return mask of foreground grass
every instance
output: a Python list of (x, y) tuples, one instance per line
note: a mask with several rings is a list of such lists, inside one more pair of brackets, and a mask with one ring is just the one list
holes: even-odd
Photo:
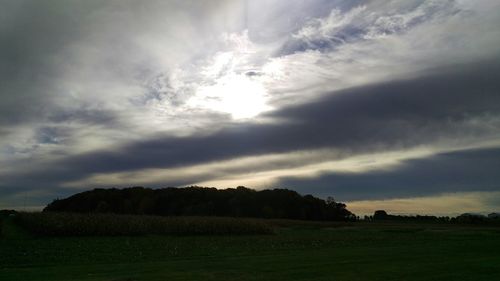
[(163, 236), (153, 235), (145, 236), (41, 238), (34, 237), (9, 223), (4, 226), (4, 237), (0, 239), (0, 280), (101, 280), (105, 281), (160, 280), (464, 280), (500, 280), (500, 233), (498, 229), (490, 228), (424, 225), (386, 224), (366, 224), (358, 223), (345, 226), (334, 224), (318, 224), (273, 222), (278, 226), (274, 235), (230, 236)]

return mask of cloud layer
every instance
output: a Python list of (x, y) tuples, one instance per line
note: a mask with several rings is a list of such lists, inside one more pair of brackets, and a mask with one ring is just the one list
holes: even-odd
[(207, 184), (225, 187), (236, 183), (257, 188), (280, 186), (324, 196), (333, 194), (343, 200), (365, 200), (439, 195), (444, 192), (497, 191), (494, 168), (500, 144), (500, 39), (498, 5), (489, 1), (307, 1), (221, 1), (206, 2), (162, 1), (102, 1), (69, 2), (6, 1), (0, 14), (0, 190), (4, 197), (0, 206), (16, 206), (24, 191), (38, 194), (32, 205), (43, 204), (51, 197), (94, 186), (126, 186), (130, 184), (160, 186), (194, 184)]

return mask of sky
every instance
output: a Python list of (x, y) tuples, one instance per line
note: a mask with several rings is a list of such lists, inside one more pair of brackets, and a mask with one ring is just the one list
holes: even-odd
[(500, 28), (500, 2), (481, 0), (392, 1), (276, 0), (147, 1), (0, 0), (0, 208), (39, 209), (53, 200), (95, 188), (142, 186), (155, 188), (194, 185), (227, 188), (243, 185), (254, 189), (285, 188), (324, 198), (328, 196), (347, 203), (348, 209), (361, 216), (382, 208), (391, 213), (454, 215), (466, 212), (486, 213), (500, 210)]

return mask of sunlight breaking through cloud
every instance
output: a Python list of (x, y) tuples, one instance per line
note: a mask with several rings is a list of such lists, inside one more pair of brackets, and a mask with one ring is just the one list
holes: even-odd
[[(4, 1), (0, 17), (0, 205), (13, 206), (7, 201), (27, 191), (43, 193), (36, 205), (63, 190), (102, 186), (207, 184), (221, 186), (284, 187), (321, 196), (333, 193), (350, 200), (379, 199), (397, 193), (399, 197), (431, 196), (451, 191), (470, 192), (490, 192), (496, 188), (492, 169), (476, 170), (477, 163), (497, 163), (487, 153), (497, 154), (500, 136), (499, 82), (500, 56), (500, 2), (487, 0), (412, 1), (287, 1), (283, 0), (229, 1), (85, 1), (69, 3), (57, 0), (51, 4), (38, 1)], [(440, 184), (432, 188), (409, 184), (397, 189), (401, 182), (388, 180), (418, 174)], [(459, 169), (466, 184), (455, 185), (454, 178), (446, 175)], [(364, 187), (369, 180), (378, 182), (381, 188), (368, 192)], [(441, 169), (424, 169), (425, 162), (442, 164)], [(449, 158), (464, 165), (451, 165)]]

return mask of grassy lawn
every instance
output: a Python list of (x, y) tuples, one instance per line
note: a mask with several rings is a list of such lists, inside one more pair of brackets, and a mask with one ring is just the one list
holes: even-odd
[(370, 224), (356, 223), (341, 227), (325, 224), (309, 224), (277, 223), (276, 235), (226, 236), (182, 236), (90, 237), (34, 237), (8, 222), (4, 225), (3, 236), (0, 240), (0, 280), (101, 280), (105, 281), (160, 280), (472, 280), (500, 280), (500, 229), (491, 228), (430, 225), (388, 224)]

